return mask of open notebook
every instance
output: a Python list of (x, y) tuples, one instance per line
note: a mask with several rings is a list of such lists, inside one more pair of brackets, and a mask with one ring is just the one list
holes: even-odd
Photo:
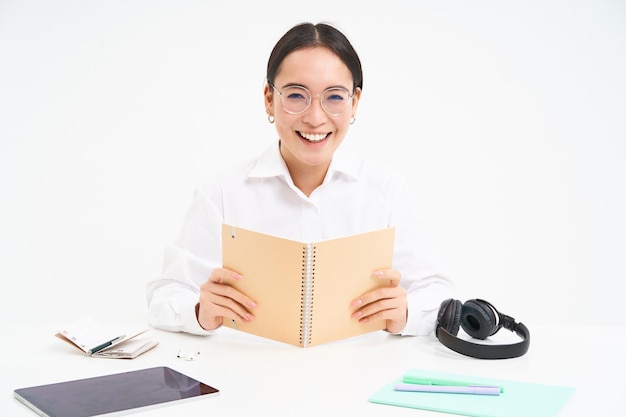
[(390, 228), (317, 242), (299, 242), (224, 224), (222, 230), (223, 266), (244, 275), (242, 280), (228, 280), (230, 284), (256, 301), (258, 306), (254, 310), (255, 320), (248, 322), (223, 321), (225, 325), (249, 333), (302, 347), (307, 347), (363, 334), (385, 328), (383, 320), (361, 323), (350, 316), (355, 309), (350, 307), (350, 303), (359, 296), (378, 287), (389, 284), (371, 276), (375, 270), (391, 268), (392, 264), (395, 228)]

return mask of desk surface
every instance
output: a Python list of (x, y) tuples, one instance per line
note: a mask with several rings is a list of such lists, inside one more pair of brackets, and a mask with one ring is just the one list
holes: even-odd
[[(13, 398), (13, 389), (161, 365), (172, 367), (221, 390), (219, 397), (133, 414), (139, 416), (204, 415), (247, 416), (256, 414), (280, 416), (311, 416), (331, 412), (333, 416), (344, 412), (360, 416), (443, 416), (447, 414), (369, 403), (367, 398), (381, 387), (411, 368), (417, 368), (546, 384), (576, 386), (576, 391), (558, 417), (602, 415), (626, 416), (621, 397), (626, 390), (625, 327), (530, 327), (532, 338), (529, 352), (521, 358), (491, 361), (469, 358), (448, 350), (433, 337), (399, 337), (380, 332), (305, 349), (263, 339), (225, 328), (208, 337), (151, 330), (149, 334), (161, 342), (156, 348), (133, 360), (90, 358), (54, 337), (56, 326), (13, 323), (4, 323), (0, 360), (1, 387), (0, 402), (0, 416), (31, 417), (37, 415)], [(197, 360), (187, 361), (177, 358), (179, 349), (199, 353)], [(500, 332), (493, 338), (497, 342), (513, 342)]]

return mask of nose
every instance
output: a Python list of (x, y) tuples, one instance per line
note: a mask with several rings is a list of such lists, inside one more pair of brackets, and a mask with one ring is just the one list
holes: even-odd
[(311, 102), (308, 109), (304, 112), (303, 117), (303, 121), (312, 125), (315, 126), (323, 124), (326, 120), (328, 116), (324, 109), (322, 108), (320, 96), (314, 96), (311, 98)]

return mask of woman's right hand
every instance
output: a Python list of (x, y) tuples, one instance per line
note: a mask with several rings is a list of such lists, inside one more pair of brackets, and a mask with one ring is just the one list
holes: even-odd
[(244, 294), (237, 290), (228, 283), (232, 279), (237, 280), (244, 279), (241, 275), (234, 271), (223, 268), (214, 268), (208, 280), (201, 285), (200, 290), (199, 302), (196, 308), (196, 314), (198, 322), (203, 329), (208, 330), (212, 330), (221, 326), (224, 318), (240, 321), (248, 322), (253, 320), (254, 316), (250, 310), (256, 307), (255, 301), (251, 299)]

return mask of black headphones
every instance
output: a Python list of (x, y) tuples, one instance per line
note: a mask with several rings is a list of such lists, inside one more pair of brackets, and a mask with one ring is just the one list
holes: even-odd
[[(528, 350), (530, 342), (530, 333), (524, 324), (516, 322), (514, 318), (501, 313), (489, 302), (479, 299), (472, 299), (463, 304), (458, 300), (446, 299), (441, 304), (438, 314), (435, 334), (439, 341), (447, 347), (461, 354), (481, 359), (505, 359), (518, 357), (524, 355)], [(473, 343), (456, 337), (460, 327), (472, 338), (483, 340), (493, 335), (503, 327), (508, 330), (514, 332), (522, 338), (522, 342), (502, 345), (489, 345)]]

